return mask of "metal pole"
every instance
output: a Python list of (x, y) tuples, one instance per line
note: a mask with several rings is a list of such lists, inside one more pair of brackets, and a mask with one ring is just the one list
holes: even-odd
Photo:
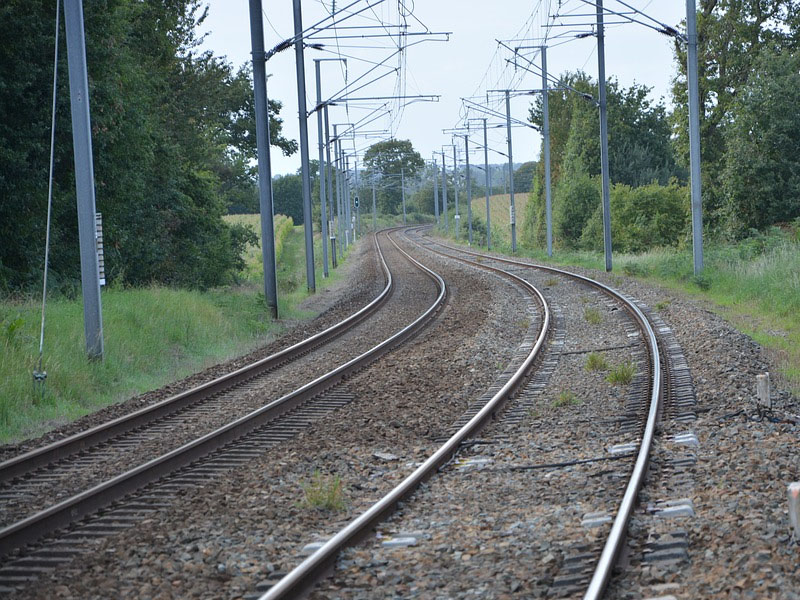
[[(356, 236), (360, 234), (360, 202), (356, 207), (355, 205), (356, 211), (355, 222), (354, 237), (354, 241), (356, 240)], [(354, 187), (355, 197), (358, 201), (358, 163), (357, 158), (354, 162)]]
[(700, 142), (700, 108), (698, 74), (697, 39), (696, 13), (695, 0), (686, 0), (686, 15), (688, 44), (687, 63), (688, 96), (689, 106), (690, 169), (693, 252), (693, 266), (695, 276), (703, 271), (703, 236), (701, 183), (700, 171), (701, 167)]
[(512, 135), (511, 134), (510, 109), (510, 95), (509, 90), (505, 90), (506, 114), (508, 153), (509, 162), (508, 164), (510, 200), (510, 219), (511, 231), (512, 253), (516, 253), (516, 222), (513, 179)]
[(485, 174), (486, 196), (486, 222), (487, 244), (487, 250), (491, 251), (491, 228), (490, 205), (490, 187), (491, 183), (488, 159), (487, 126), (487, 119), (483, 118), (484, 147), (484, 162)]
[(607, 272), (612, 271), (612, 258), (610, 214), (609, 164), (608, 151), (607, 108), (605, 70), (604, 39), (603, 10), (603, 0), (597, 0), (596, 5), (597, 27), (598, 63), (599, 103), (600, 119), (601, 154), (602, 200), (605, 267)]
[(348, 246), (354, 241), (350, 237), (352, 233), (351, 210), (351, 197), (349, 165), (349, 160), (347, 156), (344, 156), (345, 171), (344, 180), (344, 186), (345, 212), (346, 238)]
[(304, 62), (304, 42), (302, 38), (302, 23), (301, 4), (300, 0), (293, 0), (295, 47), (297, 82), (301, 170), (306, 260), (307, 283), (309, 292), (315, 292), (315, 277), (313, 239), (313, 228), (309, 163), (308, 138), (305, 79)]
[(405, 170), (401, 169), (401, 194), (402, 198), (403, 218), (403, 225), (406, 226), (406, 202), (405, 198), (404, 175), (404, 171)]
[(334, 145), (336, 169), (336, 188), (338, 231), (339, 235), (338, 246), (340, 259), (343, 259), (344, 252), (346, 248), (343, 208), (344, 204), (344, 192), (342, 170), (341, 144), (337, 134), (337, 127), (334, 123)]
[(96, 208), (92, 148), (87, 64), (82, 0), (66, 0), (64, 5), (68, 60), (76, 190), (84, 319), (85, 342), (87, 354), (90, 359), (104, 359), (104, 346), (102, 315), (96, 235)]
[(460, 224), (459, 204), (458, 193), (458, 175), (457, 152), (456, 144), (453, 144), (454, 169), (453, 174), (454, 181), (453, 181), (455, 205), (454, 211), (454, 222), (455, 237), (457, 240), (459, 236)]
[(327, 247), (328, 231), (325, 186), (326, 186), (325, 173), (323, 126), (323, 119), (322, 110), (320, 106), (322, 102), (321, 97), (321, 86), (320, 63), (318, 58), (315, 63), (317, 117), (318, 139), (319, 182), (321, 210), (322, 238), (323, 270), (323, 277), (329, 277), (328, 262), (328, 251)]
[(376, 210), (376, 194), (375, 177), (373, 173), (372, 184), (372, 203), (373, 225), (373, 231), (377, 231)]
[(327, 189), (328, 191), (327, 196), (330, 202), (331, 207), (330, 214), (330, 227), (329, 231), (332, 245), (331, 249), (332, 253), (331, 261), (334, 268), (336, 267), (336, 260), (335, 237), (333, 228), (334, 222), (334, 206), (333, 183), (333, 166), (331, 162), (329, 126), (328, 106), (326, 103), (323, 110), (324, 114), (325, 140), (326, 158)]
[(447, 196), (446, 173), (446, 168), (445, 155), (443, 150), (441, 151), (442, 159), (442, 217), (444, 221), (445, 227), (445, 232), (446, 236), (449, 232), (449, 229), (447, 217)]
[(434, 210), (437, 226), (440, 222), (439, 207), (439, 199), (438, 170), (438, 166), (434, 158), (433, 165), (433, 175), (434, 197)]
[(546, 233), (547, 253), (549, 257), (552, 257), (552, 208), (551, 185), (550, 141), (549, 104), (549, 99), (547, 75), (547, 63), (546, 46), (541, 46), (542, 68), (542, 91), (543, 109), (543, 139), (544, 171), (546, 202)]
[(472, 196), (471, 179), (469, 157), (469, 147), (468, 143), (469, 135), (464, 135), (465, 143), (465, 161), (466, 165), (465, 167), (466, 179), (467, 201), (468, 223), (468, 242), (471, 247), (473, 240), (472, 217), (472, 210), (471, 206), (472, 200)]
[(260, 217), (262, 240), (262, 257), (265, 301), (274, 320), (278, 318), (276, 262), (274, 237), (273, 204), (271, 173), (269, 110), (266, 84), (262, 4), (261, 0), (250, 0), (249, 4), (256, 122)]

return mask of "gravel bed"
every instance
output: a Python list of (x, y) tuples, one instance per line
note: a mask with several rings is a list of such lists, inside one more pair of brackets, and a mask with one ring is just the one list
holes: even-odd
[(226, 373), (266, 357), (327, 328), (369, 303), (385, 286), (384, 276), (371, 243), (364, 241), (352, 250), (347, 261), (338, 268), (344, 275), (338, 283), (309, 297), (301, 304), (300, 309), (317, 313), (316, 317), (308, 321), (282, 321), (278, 337), (272, 334), (266, 337), (263, 346), (236, 358), (213, 365), (199, 372), (155, 390), (141, 394), (104, 408), (66, 424), (59, 424), (42, 436), (10, 444), (0, 445), (0, 462), (125, 415), (212, 380)]
[[(443, 275), (449, 285), (450, 301), (435, 323), (409, 343), (347, 380), (346, 387), (357, 399), (298, 436), (292, 444), (282, 445), (214, 484), (187, 493), (163, 514), (102, 543), (100, 547), (46, 578), (35, 589), (23, 590), (24, 597), (238, 598), (252, 593), (296, 564), (300, 559), (298, 552), (306, 543), (326, 537), (384, 493), (436, 447), (433, 440), (456, 419), (475, 396), (481, 394), (507, 362), (523, 333), (517, 323), (526, 316), (520, 291), (495, 277), (437, 259), (426, 258), (424, 262)], [(315, 470), (325, 477), (335, 474), (342, 478), (345, 506), (340, 512), (313, 509), (303, 505), (303, 485), (312, 480)]]
[[(358, 400), (296, 438), (299, 444), (279, 448), (227, 479), (188, 494), (164, 515), (111, 539), (19, 597), (57, 598), (236, 598), (256, 595), (299, 561), (298, 549), (315, 538), (322, 540), (375, 499), (434, 449), (433, 441), (494, 378), (519, 336), (519, 296), (490, 277), (463, 277), (469, 272), (439, 259), (425, 259), (451, 281), (452, 301), (435, 326), (417, 337), (414, 353), (394, 352), (347, 382)], [(629, 458), (554, 468), (529, 468), (586, 457), (608, 459), (608, 447), (631, 439), (611, 423), (623, 410), (627, 393), (582, 368), (583, 350), (603, 350), (595, 340), (584, 347), (572, 339), (591, 329), (582, 319), (583, 304), (596, 304), (590, 291), (566, 292), (569, 283), (547, 275), (540, 282), (551, 302), (562, 303), (568, 340), (546, 392), (537, 397), (520, 425), (502, 422), (482, 433), (482, 443), (466, 447), (455, 461), (423, 487), (380, 531), (380, 536), (344, 553), (336, 575), (317, 587), (313, 597), (514, 598), (547, 595), (555, 578), (564, 575), (565, 560), (601, 545), (609, 526), (585, 527), (579, 523), (587, 513), (611, 513), (629, 471)], [(800, 404), (779, 381), (773, 380), (774, 415), (759, 419), (755, 403), (755, 374), (775, 370), (766, 351), (701, 305), (674, 292), (615, 275), (572, 269), (604, 282), (654, 307), (675, 333), (689, 365), (696, 390), (698, 419), (692, 423), (664, 422), (654, 452), (689, 452), (697, 458), (679, 486), (673, 473), (657, 464), (648, 478), (631, 531), (628, 570), (611, 581), (608, 598), (800, 598), (800, 548), (790, 537), (786, 498), (787, 483), (800, 480), (800, 463), (797, 459), (799, 426), (783, 416), (800, 413)], [(302, 486), (314, 471), (342, 476), (346, 509), (332, 513), (302, 506)], [(642, 561), (644, 540), (677, 531), (686, 533), (688, 558), (654, 564)], [(646, 509), (649, 501), (689, 497), (695, 514), (691, 518), (655, 519)], [(602, 347), (619, 346), (622, 332), (609, 327), (617, 315), (607, 312), (600, 327), (609, 329)], [(383, 547), (386, 537), (406, 533), (416, 538), (416, 546)], [(675, 448), (671, 435), (694, 432), (698, 446)], [(602, 352), (613, 362), (635, 358), (635, 348)], [(582, 403), (561, 405), (560, 392), (571, 390)], [(472, 337), (461, 337), (466, 323)], [(434, 503), (448, 499), (448, 509)]]
[[(10, 524), (52, 504), (54, 500), (65, 499), (178, 447), (253, 411), (327, 372), (335, 365), (341, 364), (365, 352), (415, 319), (426, 310), (436, 298), (437, 290), (431, 279), (416, 268), (390, 243), (383, 241), (385, 259), (395, 277), (395, 291), (376, 315), (319, 349), (249, 383), (247, 390), (236, 390), (213, 399), (214, 411), (207, 410), (204, 403), (165, 420), (176, 423), (172, 428), (153, 431), (138, 443), (135, 452), (126, 446), (100, 448), (82, 453), (80, 466), (63, 472), (61, 477), (48, 479), (37, 486), (31, 486), (30, 492), (3, 503), (0, 526)], [(96, 461), (88, 463), (89, 457), (97, 457)]]
[[(526, 388), (515, 402), (534, 399), (520, 423), (502, 419), (482, 432), (479, 444), (467, 445), (449, 465), (379, 529), (375, 538), (342, 554), (335, 575), (318, 586), (310, 598), (429, 598), (544, 597), (551, 593), (554, 577), (562, 574), (565, 558), (579, 553), (578, 546), (597, 544), (609, 527), (586, 528), (580, 523), (586, 513), (612, 512), (622, 495), (632, 463), (631, 457), (613, 460), (609, 447), (634, 440), (634, 435), (620, 430), (618, 418), (624, 411), (629, 389), (605, 382), (605, 371), (586, 371), (586, 355), (594, 350), (612, 364), (635, 360), (640, 345), (631, 343), (626, 327), (628, 315), (589, 287), (558, 276), (534, 274), (527, 270), (527, 278), (541, 289), (551, 306), (562, 313), (556, 324), (565, 330), (564, 345), (546, 351), (561, 354), (544, 392), (535, 395)], [(600, 323), (588, 323), (584, 310), (600, 313)], [(392, 539), (413, 539), (413, 544), (392, 546)], [(560, 463), (574, 463), (567, 466), (546, 466)], [(577, 461), (596, 460), (585, 464), (573, 464)]]

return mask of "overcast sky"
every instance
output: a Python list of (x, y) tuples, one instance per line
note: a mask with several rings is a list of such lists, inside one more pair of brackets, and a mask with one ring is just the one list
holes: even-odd
[[(517, 39), (509, 45), (540, 45), (539, 37), (560, 3), (556, 0), (525, 1), (521, 0), (403, 0), (404, 6), (414, 14), (407, 20), (411, 30), (421, 30), (420, 21), (432, 32), (452, 32), (447, 42), (430, 41), (410, 47), (406, 52), (404, 94), (432, 94), (441, 96), (438, 102), (420, 102), (407, 106), (402, 112), (365, 127), (369, 130), (391, 126), (397, 138), (410, 140), (426, 160), (453, 140), (441, 130), (454, 127), (460, 120), (461, 97), (485, 94), (487, 89), (502, 88), (528, 89), (541, 88), (541, 77), (516, 69), (506, 61), (512, 54), (499, 48), (496, 40)], [(635, 82), (653, 88), (653, 98), (669, 100), (669, 89), (676, 70), (671, 39), (637, 23), (606, 27), (606, 73), (627, 87)], [(209, 16), (201, 30), (208, 33), (205, 46), (237, 66), (250, 61), (249, 5), (246, 0), (209, 0)], [(589, 27), (577, 25), (592, 18), (560, 19), (569, 26), (549, 29), (548, 71), (553, 74), (582, 69), (596, 79), (598, 66), (595, 37), (574, 40), (558, 45), (552, 37), (566, 31), (589, 31)], [(267, 64), (270, 97), (282, 101), (286, 136), (298, 139), (297, 98), (294, 52), (289, 49), (273, 57)], [(268, 49), (293, 34), (292, 0), (263, 0), (265, 44)], [(339, 39), (340, 51), (349, 56), (347, 73), (350, 83), (367, 69), (365, 60), (381, 61), (389, 55), (388, 40), (356, 41)], [(630, 4), (662, 22), (677, 27), (685, 15), (685, 2), (676, 0), (626, 0)], [(541, 136), (532, 129), (518, 128), (513, 131), (514, 163), (537, 159)], [(326, 45), (327, 51), (306, 50), (306, 77), (308, 108), (313, 108), (316, 93), (313, 59), (335, 57), (333, 40), (318, 40)], [(323, 63), (323, 91), (331, 94), (342, 88), (344, 72), (334, 63)], [(325, 17), (331, 2), (303, 0), (303, 23), (305, 28)], [(299, 154), (285, 158), (273, 147), (273, 175), (294, 172), (299, 166)], [(343, 107), (331, 107), (331, 123), (352, 122), (367, 115), (368, 110), (351, 104), (348, 116)], [(386, 0), (365, 16), (397, 23), (398, 0)], [(392, 95), (399, 81), (392, 75), (354, 95)], [(562, 1), (562, 13), (591, 13), (595, 9), (583, 0)], [(530, 97), (512, 99), (512, 116), (526, 119)], [(491, 131), (489, 146), (505, 152), (506, 140), (504, 128)], [(317, 157), (316, 119), (309, 119), (311, 158)], [(376, 140), (351, 141), (351, 149), (361, 149)], [(605, 0), (606, 9), (626, 10), (615, 0)], [(370, 24), (368, 20), (353, 19), (348, 24)], [(505, 159), (494, 153), (489, 160), (496, 163)], [(382, 43), (385, 48), (355, 48)], [(495, 98), (493, 105), (502, 108), (502, 97)], [(482, 155), (475, 154), (470, 160), (482, 162)], [(541, 58), (531, 55), (538, 66)]]

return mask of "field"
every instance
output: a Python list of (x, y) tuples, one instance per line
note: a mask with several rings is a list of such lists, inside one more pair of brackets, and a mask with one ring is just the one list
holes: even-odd
[[(490, 196), (490, 212), (492, 228), (492, 241), (493, 249), (510, 251), (511, 247), (510, 212), (510, 194), (501, 194)], [(528, 193), (515, 193), (515, 207), (518, 238), (521, 224), (528, 198)], [(473, 217), (477, 216), (486, 224), (486, 205), (485, 196), (480, 197), (473, 197), (472, 204)], [(462, 215), (462, 231), (466, 233), (466, 215)]]

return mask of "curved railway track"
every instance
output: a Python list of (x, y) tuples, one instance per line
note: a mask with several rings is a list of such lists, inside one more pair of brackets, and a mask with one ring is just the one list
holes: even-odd
[[(388, 235), (383, 234), (404, 258), (436, 286), (435, 300), (411, 322), (363, 352), (251, 413), (160, 456), (7, 526), (0, 531), (0, 555), (6, 556), (0, 570), (0, 589), (10, 590), (14, 584), (26, 581), (66, 560), (76, 552), (74, 540), (83, 537), (104, 536), (131, 525), (164, 505), (177, 490), (195, 485), (248, 460), (268, 446), (289, 438), (312, 422), (349, 401), (348, 394), (337, 389), (344, 379), (415, 335), (435, 317), (446, 301), (447, 291), (442, 278), (410, 257)], [(120, 438), (124, 450), (132, 445), (124, 439), (131, 432), (143, 428), (153, 414), (158, 424), (167, 413), (174, 414), (233, 385), (243, 385), (276, 365), (308, 352), (370, 316), (393, 292), (393, 280), (376, 237), (376, 246), (387, 277), (387, 286), (372, 303), (340, 324), (253, 365), (132, 415), (129, 419), (118, 419), (105, 428), (100, 428), (6, 462), (5, 471), (14, 482), (25, 472), (32, 480), (38, 472), (47, 478), (47, 460), (67, 462), (71, 456), (82, 462), (81, 448), (89, 444), (111, 446)], [(64, 530), (56, 542), (37, 542), (59, 530)], [(93, 516), (100, 508), (105, 513)]]
[[(658, 419), (662, 408), (661, 399), (663, 394), (662, 357), (655, 331), (644, 312), (630, 299), (603, 284), (583, 276), (552, 268), (473, 252), (440, 244), (442, 250), (433, 250), (428, 242), (426, 249), (477, 267), (504, 274), (538, 297), (544, 312), (543, 325), (534, 342), (524, 341), (525, 356), (511, 372), (504, 373), (503, 378), (472, 412), (464, 417), (465, 423), (413, 473), (365, 512), (331, 538), (262, 596), (261, 600), (296, 597), (307, 591), (335, 565), (336, 558), (342, 550), (367, 536), (377, 523), (387, 517), (402, 499), (409, 497), (417, 487), (450, 460), (469, 437), (473, 436), (496, 414), (519, 387), (545, 343), (551, 319), (544, 296), (526, 280), (508, 270), (486, 264), (488, 260), (521, 269), (537, 269), (573, 279), (599, 290), (623, 307), (642, 334), (649, 359), (645, 409), (640, 411), (646, 417), (637, 425), (640, 435), (635, 461), (607, 539), (598, 557), (583, 597), (592, 599), (601, 597), (622, 547), (628, 522), (645, 475)], [(477, 260), (470, 260), (454, 256), (453, 252), (464, 253)]]

